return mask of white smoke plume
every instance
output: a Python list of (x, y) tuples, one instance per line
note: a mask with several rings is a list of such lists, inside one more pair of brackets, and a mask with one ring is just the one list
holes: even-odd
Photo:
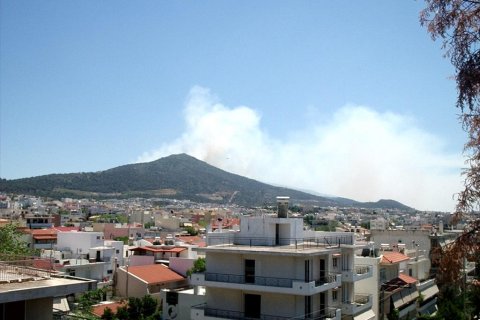
[(455, 202), (452, 196), (461, 189), (460, 169), (463, 163), (461, 155), (446, 154), (440, 139), (416, 127), (414, 119), (393, 113), (379, 113), (366, 106), (348, 105), (340, 109), (330, 119), (323, 119), (317, 124), (290, 134), (286, 141), (270, 136), (261, 126), (261, 117), (254, 109), (244, 106), (230, 108), (224, 105), (207, 89), (198, 86), (191, 89), (184, 110), (186, 128), (181, 137), (139, 157), (137, 162), (148, 162), (171, 154), (186, 153), (224, 170), (268, 183), (349, 198), (360, 201), (376, 201), (380, 199), (393, 199), (421, 210), (453, 210)]

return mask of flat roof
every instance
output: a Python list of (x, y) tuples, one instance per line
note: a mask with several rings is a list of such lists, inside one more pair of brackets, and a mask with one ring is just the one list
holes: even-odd
[(70, 294), (83, 292), (95, 289), (97, 281), (93, 280), (71, 277), (50, 277), (52, 278), (32, 281), (4, 283), (0, 284), (0, 303), (4, 303), (18, 301), (51, 297), (65, 296)]

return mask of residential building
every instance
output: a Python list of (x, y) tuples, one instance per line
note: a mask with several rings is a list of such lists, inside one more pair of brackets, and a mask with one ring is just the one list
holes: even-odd
[(237, 319), (242, 318), (265, 319), (374, 319), (375, 315), (372, 310), (372, 296), (368, 293), (359, 294), (356, 289), (356, 282), (372, 276), (372, 269), (368, 266), (356, 266), (355, 251), (365, 246), (356, 243), (354, 233), (346, 232), (324, 232), (304, 231), (302, 218), (288, 218), (288, 197), (278, 197), (278, 216), (267, 216), (241, 217), (239, 231), (212, 232), (207, 234), (207, 247), (195, 249), (206, 254), (206, 273), (194, 273), (191, 277), (191, 284), (206, 287), (205, 304), (191, 308), (191, 318), (195, 320), (212, 319)]
[(34, 259), (27, 259), (20, 261), (0, 261), (0, 320), (7, 320), (11, 319), (22, 320), (51, 320), (53, 317), (53, 312), (54, 298), (85, 292), (96, 288), (96, 281), (73, 277), (59, 275), (54, 272), (47, 270), (39, 269), (35, 267), (38, 260)]
[(158, 299), (160, 298), (160, 293), (161, 289), (174, 289), (188, 286), (188, 280), (184, 277), (178, 274), (162, 264), (149, 264), (151, 265), (131, 266), (124, 266), (117, 269), (117, 279), (115, 287), (116, 295), (127, 297), (135, 297), (140, 298), (148, 294)]

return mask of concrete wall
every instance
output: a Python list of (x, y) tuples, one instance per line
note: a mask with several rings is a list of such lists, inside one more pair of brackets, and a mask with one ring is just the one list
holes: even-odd
[(178, 296), (178, 302), (176, 305), (167, 303), (166, 298), (167, 293), (170, 290), (161, 290), (161, 300), (163, 304), (163, 319), (167, 320), (180, 319), (190, 319), (191, 307), (197, 305), (205, 303), (205, 294), (196, 294), (194, 289), (188, 289), (190, 290), (174, 291), (170, 291), (174, 294), (176, 293)]
[(275, 238), (276, 236), (276, 225), (279, 224), (279, 237), (286, 239), (303, 238), (303, 220), (296, 218), (286, 218), (264, 217), (242, 217), (241, 220), (239, 237)]
[(193, 267), (194, 261), (197, 259), (183, 258), (171, 257), (169, 260), (169, 268), (178, 273), (184, 276), (186, 276), (186, 271)]
[(363, 257), (355, 256), (355, 263), (359, 265), (368, 265), (372, 267), (372, 277), (355, 282), (355, 293), (365, 293), (372, 294), (372, 309), (377, 316), (379, 315), (378, 311), (379, 303), (379, 289), (380, 285), (379, 280), (379, 265), (381, 258), (379, 257)]
[[(244, 312), (244, 295), (247, 294), (261, 295), (261, 314), (286, 317), (292, 317), (304, 314), (304, 296), (287, 295), (270, 293), (263, 293), (237, 290), (233, 290), (213, 288), (208, 288), (207, 304), (209, 308), (241, 312)], [(313, 304), (315, 300), (319, 301), (318, 295), (311, 298)], [(314, 310), (312, 304), (312, 312)]]
[[(141, 298), (148, 293), (148, 288), (147, 284), (136, 277), (129, 273), (128, 286), (128, 297), (134, 297)], [(127, 273), (124, 267), (117, 270), (117, 277), (116, 294), (125, 297), (127, 296)]]
[(155, 261), (153, 254), (152, 256), (148, 256), (132, 255), (129, 259), (129, 266), (134, 266), (147, 265), (154, 264), (154, 259)]
[(415, 245), (419, 245), (417, 249), (423, 252), (429, 253), (431, 248), (431, 244), (429, 236), (431, 232), (423, 230), (371, 230), (371, 241), (375, 241), (375, 246), (376, 248), (380, 247), (380, 244), (384, 244), (397, 245), (400, 241), (406, 245), (406, 249), (413, 249), (414, 247), (412, 241), (415, 241)]
[(82, 254), (88, 254), (90, 248), (94, 247), (103, 246), (104, 242), (103, 233), (99, 232), (57, 232), (57, 248), (60, 250), (66, 249), (70, 249), (73, 254), (80, 253), (80, 249)]

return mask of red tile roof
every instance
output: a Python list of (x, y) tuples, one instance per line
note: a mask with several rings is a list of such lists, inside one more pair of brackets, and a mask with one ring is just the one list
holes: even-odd
[(406, 288), (414, 288), (413, 283), (414, 285), (417, 281), (418, 280), (414, 278), (404, 274), (400, 273), (399, 276), (383, 284), (382, 287), (385, 291), (393, 292), (402, 290)]
[(398, 277), (399, 278), (407, 284), (413, 284), (417, 282), (417, 279), (414, 278), (408, 275), (401, 273), (400, 273)]
[(37, 240), (56, 240), (57, 238), (57, 236), (55, 235), (33, 235), (33, 238)]
[(57, 226), (59, 227), (54, 227), (52, 228), (58, 231), (66, 232), (71, 231), (80, 231), (80, 228), (78, 227), (73, 227)]
[(27, 230), (25, 231), (35, 236), (43, 236), (47, 235), (52, 236), (52, 235), (56, 236), (57, 235), (57, 231), (51, 228), (47, 229), (33, 229)]
[(399, 263), (404, 261), (408, 261), (410, 258), (407, 256), (399, 252), (395, 251), (387, 251), (382, 253), (381, 263), (384, 264), (394, 264)]
[(163, 265), (159, 264), (154, 264), (152, 265), (133, 266), (128, 268), (128, 272), (134, 275), (149, 284), (162, 283), (168, 282), (181, 281), (185, 279), (184, 277), (178, 274), (167, 267)]
[(114, 312), (112, 313), (116, 313), (117, 309), (122, 306), (124, 306), (128, 303), (125, 301), (121, 301), (123, 302), (114, 302), (101, 304), (93, 305), (92, 308), (91, 312), (95, 315), (99, 317), (100, 317), (103, 315), (104, 311), (107, 307), (111, 309)]
[(153, 247), (137, 247), (129, 250), (132, 251), (141, 251), (160, 252), (179, 253), (186, 250), (188, 249), (184, 247), (182, 247), (164, 248), (160, 247), (157, 248)]

